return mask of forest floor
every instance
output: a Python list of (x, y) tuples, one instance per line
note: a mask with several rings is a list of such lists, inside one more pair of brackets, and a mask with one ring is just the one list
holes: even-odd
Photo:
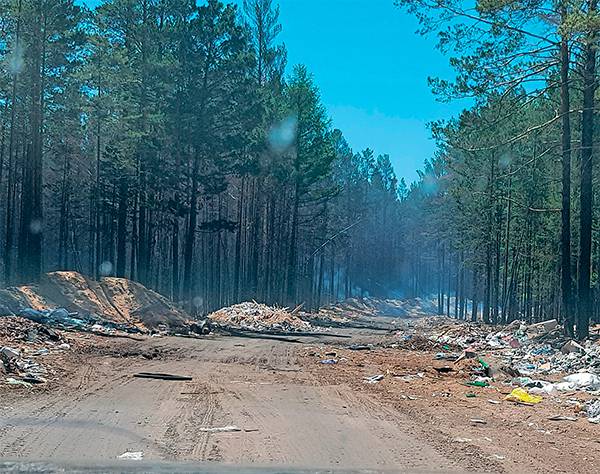
[[(70, 466), (97, 466), (102, 472), (112, 466), (118, 471), (173, 470), (172, 462), (179, 469), (239, 470), (323, 469), (422, 472), (598, 472), (600, 428), (581, 417), (574, 421), (549, 421), (553, 415), (573, 415), (571, 408), (549, 399), (531, 407), (502, 401), (511, 388), (466, 387), (461, 369), (449, 374), (437, 374), (433, 352), (376, 347), (391, 335), (366, 329), (335, 329), (350, 338), (307, 337), (300, 343), (245, 337), (210, 336), (200, 339), (173, 337), (148, 337), (141, 341), (108, 338), (72, 333), (72, 350), (45, 356), (55, 373), (51, 382), (33, 388), (0, 386), (0, 471), (4, 461), (41, 461)], [(134, 378), (136, 372), (176, 373), (193, 377), (193, 381), (172, 381)], [(347, 348), (351, 343), (376, 344), (372, 350), (358, 351)], [(369, 385), (363, 377), (384, 374), (383, 380)], [(237, 431), (211, 432), (205, 429), (234, 427)], [(320, 361), (334, 357), (337, 363), (329, 365)]]

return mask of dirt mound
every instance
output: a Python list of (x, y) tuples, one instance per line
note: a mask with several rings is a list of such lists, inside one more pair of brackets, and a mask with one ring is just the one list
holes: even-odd
[(100, 282), (89, 279), (76, 272), (54, 272), (44, 275), (40, 284), (8, 288), (0, 291), (0, 316), (17, 314), (26, 307), (38, 310), (65, 308), (70, 312), (84, 316), (93, 315), (112, 323), (129, 325), (150, 330), (164, 326), (170, 330), (178, 330), (186, 327), (189, 319), (188, 315), (174, 306), (164, 297), (138, 283), (122, 278), (103, 278)]
[(254, 302), (244, 302), (232, 306), (223, 308), (209, 315), (208, 318), (215, 324), (234, 328), (238, 328), (259, 331), (271, 330), (292, 331), (304, 331), (310, 329), (310, 323), (306, 322), (296, 315), (283, 308), (272, 307)]
[(102, 279), (100, 285), (104, 294), (123, 318), (129, 321), (139, 321), (149, 328), (153, 328), (164, 325), (171, 329), (186, 328), (190, 316), (177, 308), (161, 295), (154, 291), (149, 289), (138, 283), (127, 279), (110, 277)]

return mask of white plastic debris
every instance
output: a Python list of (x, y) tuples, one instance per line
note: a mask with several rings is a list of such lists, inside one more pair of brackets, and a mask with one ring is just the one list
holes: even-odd
[(371, 384), (377, 383), (385, 378), (383, 374), (377, 374), (379, 375), (374, 375), (369, 377), (365, 377), (364, 379), (364, 383)]
[(128, 451), (118, 456), (119, 459), (128, 460), (138, 461), (143, 459), (144, 454), (143, 451), (131, 452)]
[(219, 427), (203, 427), (199, 428), (200, 433), (201, 432), (207, 432), (211, 433), (218, 432), (237, 432), (242, 431), (240, 428), (234, 425), (227, 425), (229, 426)]
[(33, 387), (32, 386), (32, 384), (28, 382), (10, 377), (6, 379), (6, 384), (16, 386), (21, 386), (29, 388)]
[(568, 382), (571, 386), (571, 390), (579, 390), (583, 389), (592, 390), (596, 390), (600, 389), (600, 377), (594, 374), (586, 372), (580, 372), (563, 377), (563, 382)]

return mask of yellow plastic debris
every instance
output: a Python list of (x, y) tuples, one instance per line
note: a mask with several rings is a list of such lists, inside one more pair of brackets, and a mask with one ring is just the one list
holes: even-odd
[(505, 397), (505, 401), (510, 401), (517, 402), (535, 404), (540, 403), (543, 399), (541, 396), (531, 395), (525, 390), (522, 388), (514, 388), (510, 394)]

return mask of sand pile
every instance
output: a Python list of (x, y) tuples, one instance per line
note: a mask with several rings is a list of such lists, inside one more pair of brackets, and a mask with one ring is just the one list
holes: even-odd
[(25, 308), (32, 308), (36, 310), (50, 310), (63, 307), (70, 313), (77, 313), (80, 317), (91, 316), (116, 324), (134, 326), (143, 330), (150, 330), (163, 327), (175, 331), (187, 327), (189, 316), (174, 306), (164, 297), (138, 283), (122, 278), (103, 278), (100, 282), (89, 279), (77, 272), (64, 271), (45, 274), (40, 284), (8, 288), (0, 291), (0, 316), (19, 314)]

